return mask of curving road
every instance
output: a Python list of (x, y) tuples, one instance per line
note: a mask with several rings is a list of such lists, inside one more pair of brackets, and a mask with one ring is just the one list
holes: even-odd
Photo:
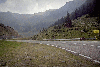
[(72, 52), (73, 54), (77, 54), (84, 57), (94, 61), (95, 62), (100, 63), (100, 41), (40, 41), (26, 40), (9, 40), (7, 41), (12, 41), (23, 42), (36, 43), (45, 44), (51, 46), (52, 46), (63, 49), (69, 52)]

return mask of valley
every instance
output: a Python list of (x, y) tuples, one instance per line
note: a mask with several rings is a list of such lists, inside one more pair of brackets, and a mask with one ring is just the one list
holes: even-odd
[[(0, 12), (0, 23), (4, 23), (2, 24), (9, 26), (13, 28), (17, 31), (18, 31), (19, 34), (24, 37), (30, 37), (37, 34), (38, 33), (40, 33), (38, 32), (44, 28), (47, 28), (51, 25), (55, 23), (56, 21), (62, 17), (66, 16), (67, 15), (67, 11), (71, 14), (74, 10), (75, 12), (75, 9), (80, 7), (82, 5), (87, 3), (86, 0), (81, 1), (79, 0), (73, 0), (75, 1), (71, 1), (67, 3), (67, 1), (65, 5), (58, 9), (46, 10), (48, 11), (42, 12), (31, 14), (25, 14), (13, 13), (9, 11), (7, 12)], [(75, 6), (73, 5), (78, 4)]]

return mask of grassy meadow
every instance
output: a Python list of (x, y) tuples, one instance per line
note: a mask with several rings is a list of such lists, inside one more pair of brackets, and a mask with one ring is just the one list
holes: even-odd
[(77, 55), (73, 55), (73, 54), (59, 48), (54, 47), (41, 44), (31, 43), (14, 42), (6, 41), (2, 41), (1, 39), (0, 44), (0, 67), (4, 66), (13, 67), (24, 67), (22, 66), (27, 67), (99, 67), (99, 64), (94, 63), (91, 61), (85, 58), (81, 57)]

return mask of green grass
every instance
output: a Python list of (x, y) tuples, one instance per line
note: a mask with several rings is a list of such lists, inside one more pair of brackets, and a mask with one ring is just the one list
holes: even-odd
[[(97, 21), (97, 17), (88, 17), (87, 19), (85, 14), (84, 16), (77, 18), (79, 19), (72, 20), (72, 23), (73, 27), (71, 28), (69, 28), (61, 26), (61, 29), (54, 29), (54, 26), (51, 27), (47, 29), (47, 31), (40, 32), (37, 36), (36, 34), (34, 39), (34, 35), (32, 39), (40, 40), (47, 39), (64, 39), (75, 38), (79, 38), (83, 37), (88, 38), (94, 38), (94, 36), (98, 36), (98, 35), (93, 33), (93, 30), (98, 29), (100, 28), (95, 26), (98, 25)], [(84, 30), (85, 28), (86, 32), (80, 32)], [(75, 30), (75, 28), (78, 28), (78, 30)], [(57, 30), (61, 30), (62, 31), (57, 31)]]
[(54, 47), (41, 44), (37, 44), (25, 43), (9, 42), (10, 41), (0, 41), (1, 44), (0, 45), (2, 45), (2, 49), (0, 46), (0, 51), (1, 49), (0, 53), (2, 53), (2, 55), (0, 55), (0, 61), (1, 59), (5, 62), (7, 62), (6, 66), (7, 65), (9, 67), (23, 67), (21, 66), (30, 67), (48, 67), (46, 66), (51, 67), (55, 66), (64, 67), (82, 67), (80, 66), (87, 67), (99, 67), (99, 64), (96, 64), (92, 62), (91, 61), (79, 56), (71, 54), (72, 53), (66, 52), (66, 51), (59, 48)]
[(18, 46), (22, 44), (23, 43), (12, 42), (1, 40), (0, 41), (0, 56), (4, 55), (3, 54), (8, 52), (8, 51), (18, 47)]

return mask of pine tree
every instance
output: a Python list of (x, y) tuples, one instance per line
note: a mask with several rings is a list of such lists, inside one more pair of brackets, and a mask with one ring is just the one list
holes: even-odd
[(65, 20), (65, 27), (72, 27), (72, 23), (70, 17), (70, 15), (67, 10), (67, 16)]

